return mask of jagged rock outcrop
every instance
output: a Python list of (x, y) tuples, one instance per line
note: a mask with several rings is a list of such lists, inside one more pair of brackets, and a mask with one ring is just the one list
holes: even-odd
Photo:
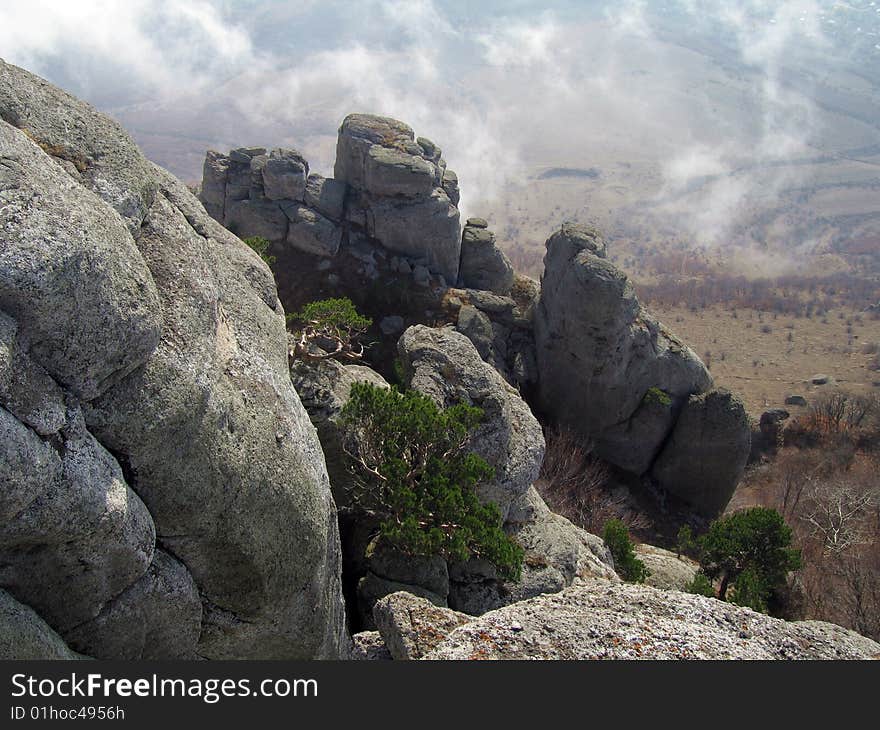
[[(634, 584), (593, 580), (553, 594), (544, 595), (495, 610), (452, 630), (441, 642), (432, 633), (429, 640), (437, 646), (422, 658), (431, 660), (496, 659), (739, 659), (756, 660), (787, 659), (880, 659), (880, 644), (841, 627), (817, 621), (788, 622), (710, 598)], [(408, 614), (400, 619), (410, 626), (419, 626), (415, 600), (402, 604)], [(421, 604), (422, 611), (433, 610)]]
[(410, 126), (393, 119), (365, 114), (351, 114), (344, 119), (339, 131), (334, 175), (337, 180), (347, 183), (351, 189), (348, 212), (348, 219), (389, 250), (414, 258), (426, 257), (428, 269), (444, 276), (448, 282), (454, 282), (458, 276), (461, 245), (461, 229), (458, 209), (444, 186), (446, 167), (439, 148), (427, 139), (416, 138)]
[(380, 635), (392, 658), (398, 660), (409, 660), (420, 659), (436, 647), (456, 628), (471, 621), (471, 617), (455, 611), (438, 607), (410, 593), (398, 592), (384, 597), (376, 603), (373, 611), (374, 619)]
[(340, 656), (345, 641), (336, 514), (317, 436), (289, 380), (285, 324), (270, 270), (241, 241), (217, 224), (180, 181), (148, 162), (121, 128), (97, 111), (29, 73), (0, 61), (0, 429), (0, 481), (10, 486), (0, 498), (0, 582), (15, 599), (29, 605), (74, 648), (113, 658), (219, 657), (307, 658)]
[[(726, 503), (746, 464), (741, 458), (742, 443), (748, 452), (749, 428), (742, 409), (722, 395), (710, 397), (708, 403), (728, 402), (728, 408), (713, 408), (710, 419), (700, 421), (713, 431), (703, 436), (699, 447), (671, 437), (682, 412), (697, 412), (699, 406), (687, 399), (711, 391), (712, 377), (694, 353), (643, 309), (627, 276), (607, 260), (605, 242), (596, 230), (573, 224), (566, 224), (548, 240), (540, 298), (535, 309), (534, 326), (539, 379), (537, 396), (541, 409), (553, 420), (592, 440), (598, 456), (635, 475), (648, 473), (660, 455), (663, 464), (652, 472), (663, 485), (712, 517)], [(715, 490), (713, 496), (699, 496), (693, 485), (692, 459), (713, 454), (713, 479), (702, 486), (703, 491)], [(734, 448), (726, 459), (717, 448), (723, 442)]]
[(652, 468), (652, 475), (669, 491), (693, 506), (704, 515), (713, 516), (721, 512), (732, 496), (749, 457), (751, 438), (750, 421), (742, 401), (728, 391), (717, 389), (702, 394), (691, 396), (685, 404), (667, 441)]
[(544, 451), (544, 441), (540, 426), (527, 405), (495, 369), (483, 361), (470, 340), (450, 328), (415, 326), (405, 331), (399, 342), (400, 356), (409, 386), (425, 394), (444, 408), (461, 401), (484, 410), (484, 422), (471, 439), (474, 451), (484, 457), (496, 470), (494, 479), (478, 487), (479, 497), (498, 506), (504, 519), (504, 529), (527, 551), (522, 578), (519, 582), (501, 581), (492, 567), (480, 559), (450, 566), (450, 582), (447, 602), (452, 608), (475, 614), (547, 591), (558, 591), (581, 577), (598, 576), (616, 579), (609, 556), (602, 542), (549, 510), (532, 486), (538, 475)]
[(31, 608), (18, 602), (6, 590), (0, 589), (0, 660), (74, 660), (83, 658), (68, 647), (60, 636)]
[(495, 236), (488, 228), (488, 224), (484, 219), (470, 218), (462, 233), (459, 285), (464, 288), (488, 291), (502, 295), (508, 295), (513, 286), (515, 275), (513, 267), (504, 252), (496, 245)]

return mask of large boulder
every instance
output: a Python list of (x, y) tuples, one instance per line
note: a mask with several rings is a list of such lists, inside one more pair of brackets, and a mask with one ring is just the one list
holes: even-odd
[[(156, 190), (149, 163), (122, 127), (110, 117), (99, 113), (90, 105), (54, 86), (43, 79), (0, 59), (0, 118), (26, 135), (87, 189), (95, 193), (120, 215), (131, 234), (136, 236), (141, 223), (152, 203)], [(118, 262), (132, 261), (127, 255)], [(73, 230), (77, 224), (74, 218), (70, 226)], [(12, 232), (5, 228), (4, 236)], [(4, 193), (10, 192), (4, 184)]]
[(466, 288), (490, 291), (503, 295), (509, 294), (514, 283), (515, 274), (513, 267), (505, 254), (496, 244), (495, 235), (488, 228), (485, 219), (468, 219), (462, 235), (461, 255), (459, 277), (459, 285)]
[(191, 575), (183, 565), (165, 552), (157, 549), (147, 572), (137, 581), (103, 607), (100, 613), (92, 620), (79, 625), (66, 634), (66, 638), (72, 647), (92, 657), (102, 659), (147, 660), (198, 659), (197, 647), (201, 630), (202, 608), (200, 597)]
[(117, 462), (86, 429), (80, 412), (72, 408), (64, 427), (47, 443), (5, 409), (0, 409), (0, 585), (37, 611), (61, 634), (97, 616), (104, 605), (144, 575), (153, 557), (155, 534), (154, 522), (143, 503), (129, 487)]
[(635, 553), (649, 571), (649, 575), (645, 579), (645, 584), (661, 589), (684, 591), (691, 585), (699, 568), (699, 564), (688, 558), (662, 548), (647, 544), (636, 544)]
[(422, 658), (431, 660), (496, 659), (736, 659), (759, 660), (782, 659), (880, 659), (880, 644), (836, 625), (814, 621), (790, 623), (711, 598), (658, 589), (642, 585), (593, 580), (554, 594), (541, 596), (496, 610), (454, 629)]
[(484, 561), (474, 560), (453, 565), (450, 572), (449, 606), (466, 614), (479, 615), (496, 608), (546, 593), (557, 592), (581, 580), (592, 578), (602, 578), (614, 581), (620, 580), (613, 569), (613, 560), (602, 539), (585, 531), (549, 509), (535, 488), (531, 488), (513, 503), (504, 526), (505, 531), (525, 552), (520, 581), (499, 581), (496, 571)]
[(72, 651), (58, 634), (30, 607), (20, 603), (4, 590), (0, 588), (0, 660), (73, 660), (85, 658)]
[(144, 224), (139, 244), (160, 291), (165, 319), (162, 339), (152, 358), (141, 368), (90, 405), (87, 418), (98, 438), (124, 457), (131, 472), (137, 475), (137, 489), (155, 518), (162, 541), (191, 571), (205, 604), (199, 653), (208, 657), (303, 658), (336, 654), (342, 628), (338, 538), (335, 512), (318, 438), (290, 382), (286, 331), (269, 272), (255, 254), (206, 216), (182, 183), (156, 169), (161, 191)]
[(751, 434), (749, 417), (741, 400), (726, 390), (716, 389), (700, 395), (691, 396), (685, 405), (670, 436), (653, 467), (652, 474), (668, 491), (687, 502), (707, 517), (715, 517), (723, 510), (733, 493), (744, 471), (750, 452)]
[(539, 374), (538, 397), (541, 409), (554, 420), (593, 440), (598, 456), (630, 472), (641, 474), (648, 470), (673, 425), (676, 412), (691, 394), (703, 392), (712, 386), (711, 376), (695, 354), (643, 310), (627, 277), (607, 260), (605, 242), (595, 230), (567, 223), (548, 239), (541, 293), (534, 319), (537, 361)]
[(406, 330), (398, 342), (399, 355), (410, 386), (433, 399), (438, 405), (445, 408), (460, 402), (479, 407), (484, 413), (483, 422), (474, 434), (470, 442), (474, 452), (483, 457), (495, 470), (494, 478), (477, 488), (481, 501), (495, 503), (505, 518), (513, 501), (525, 493), (538, 476), (544, 452), (544, 440), (541, 428), (528, 406), (496, 370), (483, 361), (471, 342), (463, 335), (449, 328), (438, 329), (417, 325)]
[[(0, 582), (14, 598), (34, 608), (63, 639), (107, 658), (293, 658), (336, 657), (346, 653), (336, 513), (317, 436), (289, 380), (284, 318), (271, 272), (255, 253), (212, 219), (182, 183), (147, 161), (114, 122), (27, 72), (0, 62), (0, 221), (4, 240), (0, 252), (0, 479)], [(264, 195), (265, 149), (242, 149), (228, 156), (224, 205)]]
[[(3, 192), (0, 220), (4, 246), (0, 247), (0, 308), (16, 321), (19, 335), (27, 340), (30, 353), (58, 382), (83, 399), (91, 399), (128, 374), (149, 356), (159, 340), (162, 317), (155, 283), (122, 218), (91, 191), (76, 181), (20, 130), (0, 120), (0, 188)], [(5, 79), (8, 66), (0, 65), (0, 86)]]
[(455, 628), (471, 621), (471, 617), (446, 608), (436, 606), (423, 598), (404, 592), (397, 592), (384, 597), (375, 604), (373, 611), (374, 620), (383, 641), (393, 659), (400, 660), (409, 660), (420, 659), (441, 643)]

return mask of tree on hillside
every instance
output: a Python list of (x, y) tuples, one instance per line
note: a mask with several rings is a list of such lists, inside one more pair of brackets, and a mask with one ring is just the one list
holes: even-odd
[(715, 521), (698, 541), (699, 560), (702, 573), (710, 579), (720, 581), (718, 598), (728, 601), (728, 589), (734, 587), (733, 602), (763, 611), (767, 611), (767, 602), (774, 592), (785, 584), (788, 572), (801, 566), (800, 551), (791, 547), (792, 532), (776, 510), (760, 507), (754, 507)]
[(501, 514), (494, 503), (481, 504), (474, 488), (494, 475), (493, 469), (484, 459), (468, 450), (468, 444), (483, 415), (480, 409), (462, 403), (442, 410), (429, 398), (415, 391), (402, 392), (365, 383), (354, 383), (349, 400), (342, 412), (342, 422), (348, 433), (346, 450), (363, 479), (352, 495), (354, 504), (380, 520), (380, 540), (406, 553), (425, 556), (439, 555), (448, 560), (465, 561), (472, 557), (482, 558), (493, 564), (504, 578), (519, 580), (524, 551), (503, 531)]
[(291, 356), (306, 360), (317, 360), (331, 358), (357, 361), (364, 355), (364, 345), (359, 341), (372, 324), (372, 320), (359, 314), (351, 300), (347, 298), (332, 298), (306, 304), (298, 312), (287, 315), (287, 320), (298, 337)]

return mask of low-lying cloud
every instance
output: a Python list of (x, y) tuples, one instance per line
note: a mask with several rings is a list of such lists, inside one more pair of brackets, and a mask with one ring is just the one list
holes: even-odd
[[(591, 159), (610, 147), (654, 157), (661, 183), (645, 198), (657, 215), (668, 215), (678, 229), (705, 245), (725, 240), (750, 200), (787, 188), (803, 170), (762, 164), (816, 154), (817, 112), (808, 95), (785, 84), (784, 69), (793, 56), (828, 47), (822, 24), (823, 5), (813, 0), (793, 0), (781, 3), (690, 0), (666, 3), (679, 17), (666, 23), (657, 5), (638, 1), (581, 3), (488, 2), (477, 9), (459, 0), (367, 0), (358, 3), (201, 0), (85, 0), (75, 3), (32, 0), (28, 3), (0, 2), (0, 56), (31, 69), (112, 111), (144, 138), (147, 151), (160, 156), (162, 143), (151, 135), (174, 134), (179, 145), (286, 144), (300, 147), (318, 171), (330, 172), (338, 123), (350, 111), (368, 111), (400, 118), (439, 144), (462, 182), (465, 214), (474, 201), (491, 201), (528, 183), (525, 171), (537, 165), (591, 166)], [(689, 64), (734, 65), (742, 81), (736, 88), (701, 87)], [(178, 166), (168, 153), (159, 160), (190, 180), (199, 177), (194, 155)], [(738, 120), (725, 119), (723, 94), (741, 94), (744, 111)], [(694, 47), (714, 41), (725, 51), (714, 57), (711, 47), (700, 56)], [(669, 39), (676, 22), (682, 25), (683, 40)]]

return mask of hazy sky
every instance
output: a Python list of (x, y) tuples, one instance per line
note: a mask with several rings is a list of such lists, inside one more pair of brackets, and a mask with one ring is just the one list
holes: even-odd
[[(784, 68), (798, 58), (831, 57), (836, 3), (805, 0), (782, 2), (686, 0), (675, 2), (531, 2), (512, 0), (474, 3), (463, 0), (298, 0), (0, 0), (0, 56), (42, 75), (121, 118), (150, 155), (190, 181), (196, 178), (204, 148), (251, 144), (300, 146), (317, 171), (330, 172), (338, 123), (350, 111), (367, 111), (398, 117), (438, 143), (462, 181), (464, 201), (493, 198), (517, 183), (527, 163), (588, 165), (592, 157), (611, 148), (655, 158), (663, 194), (683, 190), (701, 176), (720, 176), (709, 206), (693, 212), (700, 226), (722, 232), (755, 181), (725, 177), (730, 171), (765, 160), (797, 158), (828, 144), (809, 93), (783, 82)], [(725, 98), (705, 79), (717, 73), (742, 80), (735, 97)], [(865, 5), (863, 37), (876, 23), (873, 3)], [(857, 129), (859, 144), (877, 129)], [(790, 171), (779, 170), (779, 184), (786, 184)], [(703, 43), (705, 55), (692, 50)]]

